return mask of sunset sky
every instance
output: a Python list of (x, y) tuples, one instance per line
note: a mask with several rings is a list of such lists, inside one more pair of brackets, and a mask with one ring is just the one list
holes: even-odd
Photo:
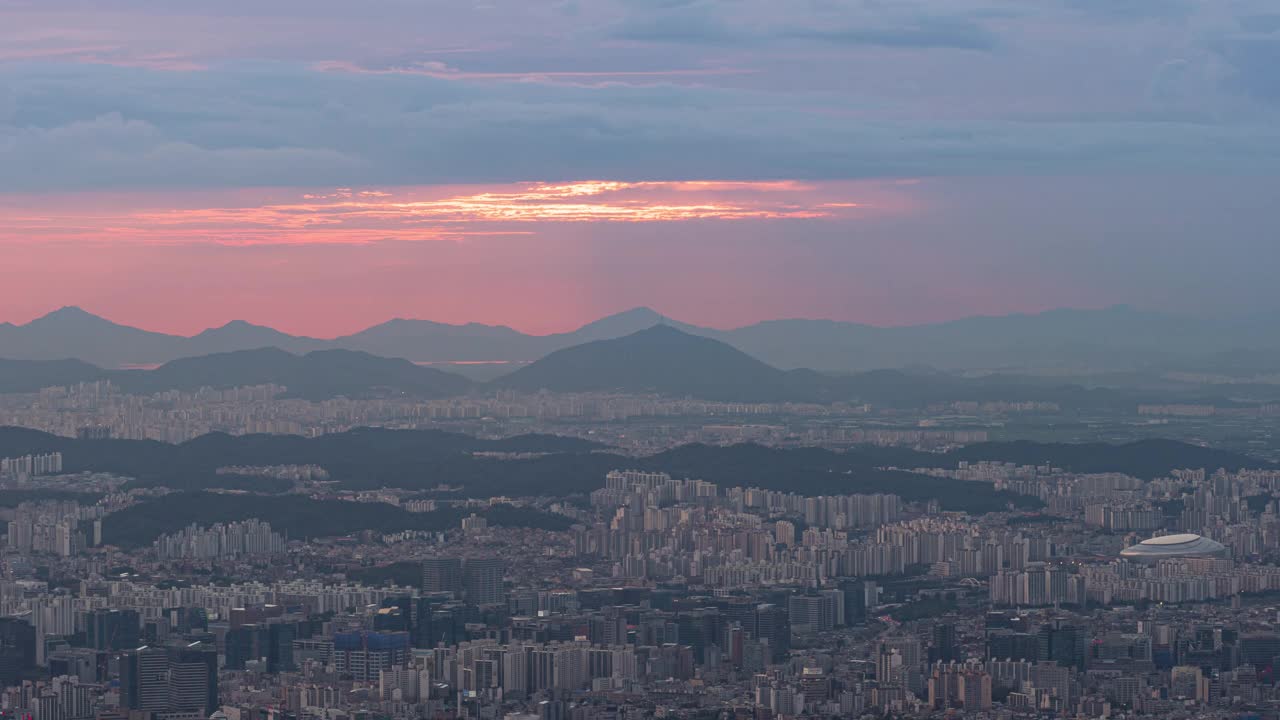
[(725, 327), (771, 318), (805, 316), (890, 324), (1118, 303), (1196, 314), (1263, 314), (1280, 310), (1274, 277), (1280, 256), (1280, 10), (1271, 0), (492, 0), (0, 0), (0, 321), (24, 322), (66, 304), (149, 329), (188, 333), (239, 318), (299, 333), (332, 337), (396, 316), (507, 324), (534, 333), (560, 330), (643, 304), (686, 321)]

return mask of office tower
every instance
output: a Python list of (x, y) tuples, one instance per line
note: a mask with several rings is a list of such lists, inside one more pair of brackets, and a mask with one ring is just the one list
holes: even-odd
[(473, 605), (491, 605), (504, 603), (503, 577), (505, 570), (505, 561), (499, 558), (470, 558), (465, 563), (463, 575), (466, 601)]
[(191, 608), (176, 607), (164, 609), (163, 615), (168, 621), (172, 633), (184, 635), (196, 632), (202, 632), (208, 630), (208, 622), (206, 611), (202, 608)]
[[(677, 632), (681, 644), (692, 646), (697, 662), (705, 662), (707, 648), (718, 645), (720, 630), (724, 621), (716, 608), (707, 608), (681, 614), (677, 619)], [(621, 640), (625, 643), (625, 623)], [(615, 627), (615, 645), (617, 640)]]
[(988, 659), (997, 660), (1036, 660), (1039, 656), (1039, 636), (1027, 633), (1020, 633), (1004, 628), (995, 628), (987, 632), (986, 643), (986, 655)]
[(33, 625), (17, 618), (0, 618), (0, 680), (6, 687), (18, 684), (20, 678), (25, 671), (34, 667), (36, 663), (36, 633)]
[(224, 642), (224, 667), (229, 670), (244, 670), (248, 662), (259, 660), (267, 656), (268, 639), (266, 626), (254, 623), (250, 623), (231, 628), (227, 632)]
[(197, 712), (207, 716), (219, 707), (217, 676), (217, 651), (211, 643), (177, 643), (165, 646), (148, 646), (124, 653), (120, 662), (121, 690), (121, 706), (129, 709), (159, 712)]
[(89, 684), (101, 682), (106, 679), (107, 661), (106, 655), (88, 648), (67, 648), (50, 652), (47, 661), (50, 677), (69, 676), (81, 683)]
[(951, 662), (959, 660), (956, 644), (956, 629), (954, 624), (948, 623), (937, 623), (932, 630), (932, 646), (930, 652), (930, 662)]
[(1037, 659), (1041, 662), (1053, 661), (1064, 667), (1073, 667), (1079, 670), (1084, 670), (1086, 655), (1085, 651), (1086, 633), (1084, 629), (1057, 621), (1040, 627)]
[(830, 631), (835, 627), (836, 611), (835, 602), (836, 596), (829, 594), (819, 595), (793, 595), (789, 600), (789, 618), (792, 632), (798, 634), (811, 634)]
[(1247, 633), (1239, 636), (1237, 644), (1241, 662), (1253, 665), (1260, 668), (1273, 666), (1280, 655), (1280, 635), (1269, 633)]
[(462, 590), (462, 580), (463, 576), (461, 559), (456, 558), (428, 558), (423, 563), (423, 593), (435, 593), (444, 592), (455, 593)]
[(827, 589), (819, 592), (819, 594), (830, 598), (833, 605), (832, 610), (834, 614), (834, 627), (844, 627), (848, 625), (849, 621), (845, 614), (846, 606), (845, 594), (842, 590), (836, 589)]
[(169, 664), (169, 709), (174, 711), (199, 712), (206, 717), (218, 708), (218, 674), (216, 649), (210, 644), (192, 643), (185, 645), (168, 646)]
[(88, 643), (93, 649), (104, 651), (120, 651), (134, 649), (141, 645), (139, 613), (135, 610), (97, 609), (86, 614), (85, 621)]
[(293, 642), (305, 635), (310, 638), (311, 633), (305, 623), (289, 622), (273, 622), (268, 625), (267, 649), (268, 671), (273, 672), (291, 671), (297, 668), (293, 656)]
[(770, 604), (764, 604), (756, 608), (754, 621), (755, 631), (754, 636), (757, 641), (768, 643), (771, 662), (777, 663), (784, 660), (791, 647), (791, 632), (787, 612), (783, 608)]
[(411, 614), (410, 631), (412, 645), (416, 648), (429, 648), (435, 645), (436, 640), (433, 636), (433, 622), (436, 607), (441, 604), (440, 599), (419, 597), (410, 599), (410, 610)]
[(849, 625), (860, 624), (866, 620), (868, 607), (866, 600), (867, 596), (866, 582), (859, 580), (846, 580), (840, 582), (838, 586), (843, 595), (844, 609), (844, 624)]
[(166, 648), (155, 646), (148, 646), (125, 653), (121, 658), (120, 666), (121, 686), (121, 706), (136, 710), (163, 711), (168, 710), (169, 696), (168, 680), (169, 658)]

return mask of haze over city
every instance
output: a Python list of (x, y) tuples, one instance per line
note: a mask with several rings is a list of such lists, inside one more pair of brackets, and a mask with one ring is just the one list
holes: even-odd
[(1269, 0), (0, 0), (0, 720), (1144, 720), (1280, 720), (1280, 255), (1280, 6)]

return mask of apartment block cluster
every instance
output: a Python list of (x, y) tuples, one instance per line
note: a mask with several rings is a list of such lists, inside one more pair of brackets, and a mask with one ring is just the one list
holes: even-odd
[[(810, 497), (751, 488), (732, 488), (721, 494), (716, 485), (694, 480), (672, 480), (667, 474), (620, 471), (609, 474), (606, 487), (591, 494), (592, 504), (603, 512), (601, 522), (574, 532), (577, 552), (612, 560), (614, 577), (658, 581), (692, 578), (709, 587), (736, 588), (793, 584), (818, 588), (836, 577), (896, 575), (910, 566), (925, 565), (940, 577), (986, 577), (1006, 567), (1020, 568), (1053, 558), (1059, 549), (1042, 536), (933, 516), (898, 521), (904, 510), (900, 498), (890, 495), (866, 495)], [(797, 521), (806, 527), (797, 533)]]
[(7, 523), (6, 547), (20, 553), (48, 554), (66, 558), (72, 556), (92, 542), (92, 538), (87, 536), (95, 530), (100, 531), (100, 521), (107, 509), (102, 505), (83, 506), (73, 501), (43, 501), (20, 503), (14, 514), (15, 518)]
[(224, 389), (205, 388), (195, 391), (169, 391), (146, 395), (129, 394), (109, 381), (97, 381), (21, 394), (0, 394), (0, 424), (28, 427), (70, 437), (141, 439), (181, 442), (211, 432), (316, 435), (370, 425), (413, 427), (465, 423), (483, 420), (520, 423), (577, 421), (594, 424), (633, 420), (693, 417), (754, 418), (768, 416), (818, 417), (865, 414), (866, 407), (841, 405), (732, 403), (613, 393), (527, 394), (504, 391), (492, 395), (426, 400), (403, 397), (377, 398), (338, 398), (315, 402), (286, 396), (287, 387), (271, 384)]
[(267, 556), (283, 554), (286, 550), (287, 542), (284, 536), (273, 531), (270, 524), (254, 519), (224, 524), (218, 523), (206, 528), (193, 524), (178, 532), (159, 537), (152, 545), (159, 559), (194, 559), (203, 560), (252, 556)]
[(57, 474), (63, 472), (63, 455), (59, 452), (39, 454), (0, 459), (0, 481), (20, 480), (36, 476)]

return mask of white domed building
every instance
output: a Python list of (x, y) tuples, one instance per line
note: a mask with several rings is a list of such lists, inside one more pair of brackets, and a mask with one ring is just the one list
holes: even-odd
[(1182, 533), (1153, 537), (1122, 550), (1119, 556), (1123, 559), (1151, 563), (1164, 559), (1193, 558), (1226, 558), (1231, 555), (1225, 546), (1211, 539), (1193, 533)]

